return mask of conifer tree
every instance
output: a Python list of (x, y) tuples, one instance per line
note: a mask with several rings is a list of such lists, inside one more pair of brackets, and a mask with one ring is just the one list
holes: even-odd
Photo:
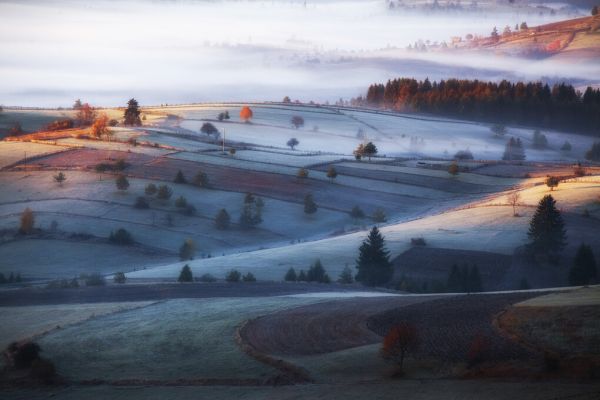
[(367, 238), (362, 244), (359, 249), (359, 256), (356, 262), (356, 267), (358, 271), (355, 279), (367, 286), (378, 286), (386, 283), (391, 279), (393, 271), (391, 263), (389, 259), (389, 253), (385, 247), (385, 239), (380, 233), (377, 227), (373, 227), (370, 232)]
[(577, 285), (587, 285), (595, 281), (597, 277), (597, 267), (594, 255), (590, 246), (582, 243), (578, 249), (572, 266), (569, 272), (569, 283), (574, 286)]
[(528, 236), (530, 240), (529, 247), (534, 254), (543, 255), (558, 255), (562, 249), (566, 244), (566, 232), (563, 219), (561, 213), (556, 207), (556, 203), (551, 195), (545, 195), (540, 201), (534, 214), (530, 222), (530, 227), (528, 232)]
[(140, 112), (138, 102), (133, 98), (128, 101), (128, 105), (124, 113), (124, 125), (129, 126), (141, 126)]
[(304, 199), (304, 212), (309, 215), (313, 214), (317, 212), (318, 208), (311, 194), (307, 194)]
[(354, 282), (354, 278), (351, 269), (347, 264), (341, 273), (338, 279), (338, 282), (342, 284), (351, 284)]
[(182, 269), (178, 278), (178, 282), (192, 282), (193, 280), (193, 275), (189, 265), (186, 264)]
[(287, 272), (284, 278), (285, 282), (286, 281), (294, 282), (298, 280), (298, 278), (295, 270), (292, 266)]

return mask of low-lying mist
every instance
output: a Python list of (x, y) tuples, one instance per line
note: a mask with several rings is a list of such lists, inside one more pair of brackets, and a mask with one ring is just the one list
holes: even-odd
[(286, 95), (299, 100), (333, 101), (362, 94), (370, 83), (400, 76), (439, 79), (453, 77), (492, 79), (571, 79), (577, 81), (600, 75), (597, 66), (576, 66), (540, 61), (529, 61), (495, 57), (468, 57), (430, 53), (420, 54), (405, 52), (406, 46), (419, 40), (448, 41), (451, 36), (488, 35), (494, 26), (514, 25), (526, 20), (530, 26), (566, 18), (565, 14), (531, 13), (521, 6), (510, 12), (494, 12), (490, 8), (475, 12), (427, 12), (390, 10), (384, 0), (351, 1), (347, 0), (312, 1), (80, 1), (56, 0), (57, 1), (0, 2), (0, 104), (32, 106), (69, 106), (76, 97), (97, 105), (117, 105), (133, 95), (143, 104), (177, 103), (206, 101), (279, 100)]

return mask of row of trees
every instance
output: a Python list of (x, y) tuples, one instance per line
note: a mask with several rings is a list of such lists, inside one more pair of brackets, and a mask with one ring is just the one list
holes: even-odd
[(583, 94), (577, 91), (573, 86), (564, 83), (556, 84), (552, 87), (540, 82), (520, 82), (514, 83), (504, 80), (499, 83), (474, 80), (463, 80), (453, 79), (430, 82), (428, 78), (423, 81), (407, 78), (390, 80), (385, 84), (374, 84), (369, 87), (365, 99), (359, 99), (357, 103), (366, 105), (404, 111), (416, 111), (487, 121), (498, 121), (539, 126), (598, 135), (600, 123), (600, 89), (588, 87)]

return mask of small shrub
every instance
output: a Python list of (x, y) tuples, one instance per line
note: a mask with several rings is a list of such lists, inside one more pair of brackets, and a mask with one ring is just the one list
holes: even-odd
[(175, 200), (175, 206), (178, 208), (185, 208), (187, 205), (187, 201), (185, 197), (181, 196)]
[(123, 191), (124, 191), (128, 189), (129, 185), (128, 179), (122, 174), (120, 174), (116, 179), (115, 183), (118, 190)]
[(32, 362), (30, 371), (29, 372), (31, 378), (41, 381), (46, 384), (51, 384), (56, 377), (56, 369), (54, 365), (51, 361), (44, 359), (38, 358)]
[(157, 194), (157, 198), (163, 200), (169, 200), (171, 197), (173, 192), (171, 188), (168, 186), (163, 184), (158, 187)]
[(191, 204), (187, 204), (181, 211), (182, 214), (188, 216), (192, 216), (196, 214), (196, 208), (195, 206)]
[(174, 183), (180, 184), (184, 184), (187, 183), (187, 180), (181, 170), (178, 170), (178, 171), (174, 179)]
[(284, 277), (284, 280), (289, 282), (293, 282), (297, 281), (297, 275), (295, 269), (291, 267), (286, 273)]
[(250, 272), (248, 272), (242, 277), (242, 281), (247, 282), (256, 282), (256, 279), (254, 275)]
[(123, 158), (119, 158), (114, 164), (113, 169), (116, 171), (122, 171), (126, 169), (129, 165)]
[(350, 213), (350, 216), (355, 219), (361, 219), (365, 217), (365, 214), (361, 208), (357, 205), (353, 207)]
[(126, 279), (126, 275), (122, 272), (116, 272), (113, 278), (114, 283), (121, 284), (122, 284), (126, 283), (127, 277)]
[(225, 280), (228, 282), (239, 282), (241, 278), (241, 273), (235, 269), (230, 271), (226, 274)]
[(147, 209), (149, 208), (149, 204), (145, 198), (141, 196), (138, 196), (134, 205), (134, 208), (139, 209)]
[(304, 168), (300, 168), (297, 172), (297, 178), (303, 180), (308, 178), (309, 174), (308, 170)]
[(454, 159), (459, 160), (470, 160), (474, 159), (472, 152), (468, 149), (466, 150), (461, 150), (457, 152), (454, 156)]
[(123, 228), (119, 228), (116, 232), (111, 232), (109, 239), (110, 242), (120, 245), (129, 245), (134, 243), (133, 237), (132, 236), (128, 231)]
[(232, 156), (234, 156), (236, 153), (236, 149), (234, 148), (230, 148), (229, 150), (229, 154)]
[(190, 267), (187, 264), (183, 266), (181, 270), (178, 278), (178, 282), (182, 283), (183, 282), (193, 282), (193, 275)]
[(195, 244), (192, 239), (186, 239), (180, 248), (179, 252), (180, 260), (184, 261), (188, 260), (192, 260), (194, 256), (196, 248)]
[(149, 196), (153, 196), (157, 192), (157, 188), (155, 184), (151, 183), (145, 187), (145, 194)]
[(197, 281), (209, 283), (218, 281), (217, 280), (216, 277), (208, 273), (206, 273), (204, 274), (198, 278), (197, 277)]
[(25, 341), (23, 342), (12, 342), (7, 348), (4, 354), (8, 364), (16, 369), (23, 369), (30, 368), (34, 361), (39, 359), (39, 354), (41, 350), (40, 346), (37, 343), (29, 341)]
[(231, 221), (230, 215), (229, 214), (225, 209), (221, 209), (217, 214), (215, 217), (215, 227), (220, 230), (224, 230), (229, 228)]
[(65, 174), (63, 172), (59, 172), (57, 175), (53, 176), (54, 181), (58, 183), (60, 187), (61, 185), (62, 187), (63, 182), (67, 179)]
[(106, 281), (104, 277), (102, 275), (98, 274), (91, 274), (85, 278), (85, 285), (88, 286), (102, 286), (106, 285)]
[(21, 215), (20, 222), (20, 227), (19, 232), (23, 234), (29, 234), (33, 232), (34, 228), (35, 218), (32, 210), (28, 207), (23, 211)]
[(467, 360), (469, 367), (471, 367), (484, 361), (488, 358), (491, 345), (490, 340), (485, 336), (481, 334), (477, 334), (473, 339), (468, 350), (467, 355)]
[(198, 171), (194, 177), (193, 180), (192, 184), (198, 187), (205, 188), (209, 186), (209, 180), (208, 175), (204, 172), (202, 171)]
[(387, 221), (387, 217), (385, 213), (381, 208), (377, 208), (374, 212), (372, 218), (374, 222), (378, 223), (382, 223)]
[(426, 242), (424, 238), (420, 237), (421, 238), (411, 238), (411, 245), (416, 246), (426, 246)]

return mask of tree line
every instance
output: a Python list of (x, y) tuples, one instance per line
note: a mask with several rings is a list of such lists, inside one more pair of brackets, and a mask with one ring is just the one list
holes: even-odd
[(589, 87), (582, 93), (569, 84), (563, 83), (550, 86), (541, 82), (518, 82), (514, 83), (504, 80), (499, 83), (474, 80), (449, 79), (431, 82), (428, 78), (422, 81), (408, 78), (390, 79), (386, 84), (376, 83), (369, 87), (365, 98), (360, 97), (354, 101), (359, 105), (365, 105), (403, 111), (415, 111), (485, 121), (493, 121), (537, 126), (596, 135), (600, 135), (600, 90)]

